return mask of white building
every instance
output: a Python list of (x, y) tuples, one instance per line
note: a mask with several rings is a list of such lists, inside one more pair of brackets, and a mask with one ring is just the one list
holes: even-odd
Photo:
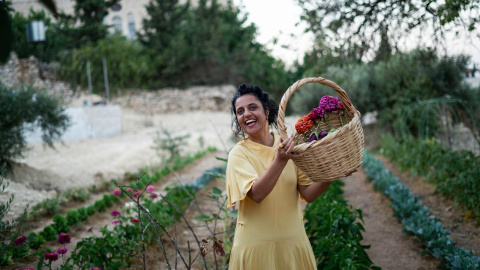
[[(113, 7), (105, 18), (104, 23), (112, 26), (110, 29), (111, 32), (118, 31), (128, 38), (135, 39), (137, 35), (136, 33), (142, 28), (142, 20), (147, 17), (147, 13), (145, 7), (151, 0), (120, 0), (118, 4)], [(44, 6), (37, 1), (39, 0), (11, 0), (13, 9), (27, 16), (31, 7), (34, 10), (45, 10)], [(62, 11), (68, 14), (72, 14), (74, 9), (75, 1), (73, 0), (55, 0), (58, 11)], [(228, 0), (217, 0), (217, 3), (225, 5), (227, 4)], [(196, 5), (199, 0), (191, 0), (192, 5)], [(179, 2), (186, 2), (186, 0), (181, 1)]]

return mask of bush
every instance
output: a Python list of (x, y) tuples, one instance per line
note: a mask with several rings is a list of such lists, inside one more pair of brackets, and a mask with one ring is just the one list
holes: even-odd
[(46, 241), (52, 241), (57, 239), (58, 234), (56, 230), (52, 225), (49, 225), (45, 227), (44, 228), (42, 232), (40, 232), (40, 234)]
[(63, 215), (59, 214), (58, 214), (53, 217), (53, 222), (54, 222), (53, 226), (58, 233), (69, 233), (70, 231), (67, 221)]
[(43, 134), (42, 139), (48, 146), (53, 147), (53, 141), (59, 138), (68, 126), (69, 120), (61, 106), (60, 99), (50, 96), (45, 92), (30, 86), (18, 86), (14, 88), (9, 88), (0, 82), (0, 122), (0, 163), (6, 162), (10, 164), (14, 159), (21, 158), (27, 149), (26, 140), (24, 136), (24, 131), (39, 126), (42, 130)]
[(79, 214), (77, 210), (68, 210), (67, 213), (66, 217), (67, 225), (71, 226), (79, 224), (80, 222)]
[(81, 207), (77, 209), (78, 213), (78, 217), (80, 221), (84, 221), (88, 219), (88, 215), (87, 208), (83, 207)]
[(31, 232), (27, 237), (27, 241), (30, 248), (35, 250), (40, 248), (40, 247), (46, 243), (45, 239), (42, 235)]
[(93, 205), (91, 205), (86, 208), (87, 210), (87, 215), (92, 216), (90, 215), (94, 215), (97, 211), (96, 212), (96, 207)]
[(95, 201), (94, 206), (96, 211), (99, 212), (104, 212), (106, 209), (106, 205), (104, 200), (102, 199)]

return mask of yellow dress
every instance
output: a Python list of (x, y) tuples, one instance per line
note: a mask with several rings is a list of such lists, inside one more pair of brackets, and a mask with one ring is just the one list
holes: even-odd
[(256, 179), (264, 173), (273, 160), (278, 146), (279, 137), (276, 133), (274, 147), (265, 146), (246, 139), (238, 143), (229, 153), (226, 175), (226, 187), (228, 195), (228, 208), (238, 204), (238, 215), (232, 251), (230, 257), (229, 270), (253, 270), (257, 269), (266, 270), (282, 269), (289, 270), (303, 270), (316, 269), (315, 258), (304, 227), (302, 209), (300, 203), (300, 196), (297, 190), (297, 185), (308, 185), (312, 182), (299, 170), (290, 159), (287, 164), (270, 194), (259, 204), (248, 198), (247, 193)]

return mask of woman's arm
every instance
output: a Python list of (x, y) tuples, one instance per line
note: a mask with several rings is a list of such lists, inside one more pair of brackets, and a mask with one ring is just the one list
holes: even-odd
[(313, 201), (326, 191), (332, 182), (316, 182), (309, 185), (297, 185), (297, 189), (301, 196), (309, 203)]
[(263, 175), (262, 175), (256, 180), (247, 194), (252, 200), (258, 203), (262, 202), (274, 188), (279, 178), (289, 159), (293, 157), (298, 157), (302, 155), (293, 154), (291, 151), (295, 145), (294, 139), (290, 138), (283, 142), (280, 138), (280, 142), (285, 146), (282, 148), (278, 148), (274, 159)]

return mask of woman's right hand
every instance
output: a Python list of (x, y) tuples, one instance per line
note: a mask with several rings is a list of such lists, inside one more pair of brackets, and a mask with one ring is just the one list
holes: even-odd
[(280, 159), (281, 161), (285, 161), (285, 162), (292, 158), (296, 158), (304, 156), (302, 154), (298, 154), (293, 152), (293, 149), (296, 144), (294, 139), (292, 138), (294, 137), (289, 137), (288, 139), (284, 141), (280, 138), (280, 143), (278, 148), (277, 149), (277, 153), (276, 158)]

